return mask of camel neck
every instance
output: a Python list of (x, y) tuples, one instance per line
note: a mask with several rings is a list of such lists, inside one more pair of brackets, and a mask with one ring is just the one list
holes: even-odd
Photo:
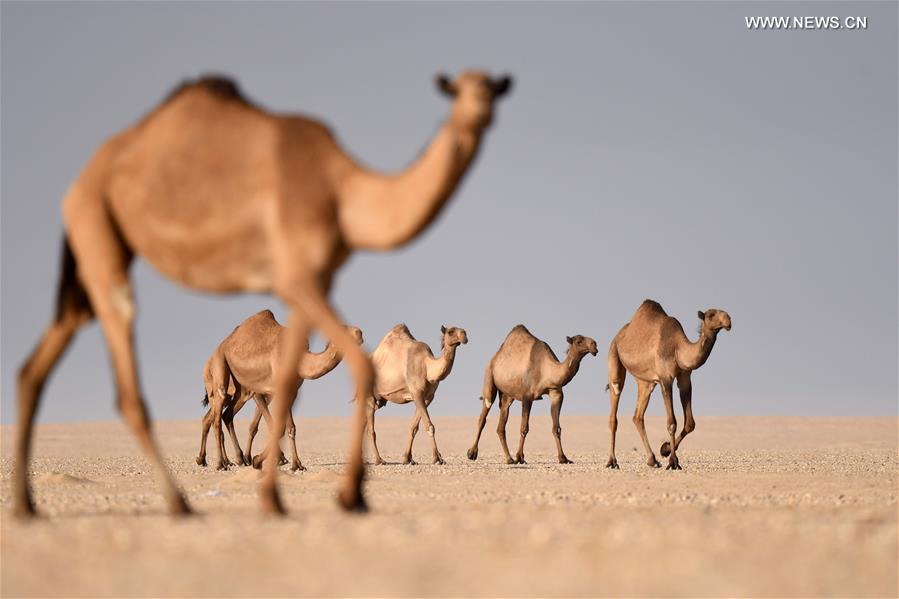
[(305, 380), (313, 380), (321, 377), (327, 374), (337, 366), (341, 360), (341, 355), (330, 342), (323, 351), (318, 353), (308, 352), (304, 355), (303, 359), (298, 369), (299, 376)]
[(468, 129), (447, 120), (439, 129), (421, 156), (402, 172), (395, 174), (380, 174), (352, 164), (336, 175), (336, 189), (338, 197), (339, 224), (345, 241), (351, 249), (386, 250), (406, 244), (433, 221), (458, 185), (478, 150), (482, 131)]
[(557, 374), (558, 386), (561, 387), (567, 384), (575, 375), (578, 372), (581, 361), (583, 358), (584, 354), (573, 353), (570, 349), (566, 354), (565, 359), (558, 363), (558, 370)]
[(695, 342), (690, 342), (685, 336), (677, 352), (676, 356), (678, 364), (683, 369), (692, 371), (702, 366), (707, 360), (714, 346), (717, 336), (717, 332), (708, 330), (703, 327), (700, 333), (699, 339)]
[(440, 356), (430, 359), (427, 365), (427, 378), (429, 382), (439, 382), (446, 378), (451, 371), (454, 361), (457, 346), (453, 345), (448, 346), (444, 345)]

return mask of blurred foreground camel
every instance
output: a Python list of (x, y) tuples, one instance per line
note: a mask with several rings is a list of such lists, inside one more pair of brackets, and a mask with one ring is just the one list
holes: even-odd
[[(250, 465), (252, 441), (257, 431), (261, 415), (266, 415), (269, 427), (273, 425), (266, 403), (274, 388), (274, 375), (284, 336), (288, 334), (287, 329), (279, 324), (270, 310), (264, 310), (244, 320), (228, 337), (221, 342), (204, 366), (205, 403), (210, 403), (210, 410), (204, 418), (199, 455), (196, 460), (198, 465), (206, 466), (206, 439), (210, 426), (214, 426), (219, 452), (218, 470), (234, 465), (228, 458), (225, 450), (221, 422), (226, 423), (240, 465)], [(307, 352), (297, 368), (300, 386), (306, 380), (319, 378), (334, 369), (343, 357), (331, 342), (322, 352), (316, 353)], [(233, 424), (233, 418), (249, 399), (255, 399), (257, 404), (256, 414), (250, 428), (246, 454), (241, 450)], [(292, 457), (291, 470), (304, 470), (296, 449), (296, 427), (291, 413), (288, 413), (287, 435), (291, 442)], [(357, 327), (346, 327), (357, 343), (363, 343), (362, 333)], [(229, 413), (223, 417), (225, 408)]]
[[(418, 159), (400, 174), (382, 174), (367, 169), (348, 156), (325, 125), (302, 116), (272, 114), (247, 100), (231, 80), (209, 76), (182, 85), (138, 123), (103, 143), (62, 200), (65, 234), (55, 317), (18, 373), (18, 415), (13, 508), (20, 517), (35, 514), (28, 478), (33, 421), (44, 382), (79, 328), (96, 317), (102, 327), (115, 375), (118, 408), (154, 468), (173, 514), (187, 514), (190, 508), (166, 466), (151, 432), (150, 419), (139, 384), (133, 334), (135, 307), (128, 271), (133, 258), (140, 255), (164, 276), (189, 288), (216, 293), (274, 292), (292, 310), (275, 373), (271, 453), (275, 453), (299, 385), (296, 365), (301, 363), (310, 329), (319, 330), (345, 357), (356, 384), (356, 397), (370, 398), (373, 376), (370, 360), (343, 325), (327, 299), (334, 274), (355, 250), (390, 250), (408, 243), (430, 224), (453, 193), (474, 158), (492, 118), (494, 101), (510, 89), (510, 78), (493, 79), (483, 72), (466, 71), (454, 80), (438, 76), (438, 89), (453, 98), (450, 114)], [(352, 433), (349, 463), (338, 501), (347, 510), (364, 510), (362, 443), (367, 404), (359, 400)], [(284, 513), (276, 485), (276, 460), (269, 460), (258, 492), (262, 510), (271, 513)]]
[[(662, 456), (668, 456), (667, 469), (682, 469), (675, 453), (683, 438), (695, 428), (691, 402), (691, 372), (704, 364), (713, 350), (719, 330), (731, 330), (731, 318), (725, 311), (714, 309), (697, 312), (700, 320), (700, 337), (695, 343), (688, 340), (679, 321), (667, 315), (660, 304), (651, 300), (645, 300), (628, 323), (618, 333), (611, 344), (608, 357), (608, 387), (610, 391), (611, 409), (609, 424), (611, 435), (610, 456), (606, 467), (618, 469), (615, 453), (618, 403), (627, 372), (631, 373), (637, 381), (637, 403), (633, 421), (643, 441), (649, 467), (661, 467), (653, 453), (645, 431), (644, 416), (652, 392), (658, 383), (661, 387), (667, 415), (667, 428), (670, 439), (659, 448)], [(685, 419), (681, 434), (675, 440), (676, 420), (673, 409), (672, 388), (676, 379)]]
[(377, 447), (374, 416), (376, 410), (388, 401), (399, 404), (415, 402), (416, 410), (411, 425), (408, 445), (404, 455), (404, 464), (416, 464), (412, 458), (412, 446), (422, 418), (433, 445), (433, 464), (445, 464), (437, 446), (434, 428), (428, 410), (440, 382), (448, 376), (452, 368), (457, 347), (468, 342), (466, 330), (455, 327), (441, 327), (442, 341), (441, 355), (435, 358), (428, 345), (415, 339), (404, 323), (394, 327), (380, 342), (371, 357), (375, 375), (373, 398), (369, 401), (367, 423), (375, 464), (384, 464)]
[[(479, 419), (476, 439), (467, 454), (470, 460), (477, 459), (480, 436), (486, 423), (487, 416), (498, 392), (500, 399), (500, 415), (497, 431), (507, 464), (525, 463), (523, 448), (529, 429), (529, 419), (532, 403), (548, 394), (550, 398), (553, 431), (560, 463), (572, 463), (563, 453), (559, 420), (563, 397), (562, 388), (571, 381), (578, 371), (581, 360), (588, 353), (595, 356), (597, 352), (596, 342), (591, 338), (578, 335), (566, 338), (569, 345), (565, 360), (560, 362), (547, 344), (533, 336), (523, 325), (517, 325), (507, 336), (497, 353), (492, 358), (485, 371), (482, 397), (483, 405)], [(506, 425), (512, 400), (522, 401), (522, 411), (519, 447), (515, 459), (510, 455), (506, 438)]]

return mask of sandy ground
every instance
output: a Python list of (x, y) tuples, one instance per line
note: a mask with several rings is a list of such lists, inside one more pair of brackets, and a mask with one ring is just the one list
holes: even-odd
[[(23, 525), (10, 518), (12, 427), (2, 427), (2, 536), (0, 574), (2, 596), (583, 596), (587, 595), (744, 596), (897, 596), (897, 420), (893, 418), (702, 418), (680, 452), (682, 472), (646, 468), (632, 424), (624, 418), (619, 427), (619, 471), (605, 470), (608, 436), (605, 418), (563, 416), (563, 442), (573, 465), (557, 465), (548, 417), (533, 416), (526, 448), (527, 466), (503, 464), (492, 418), (485, 432), (478, 462), (465, 459), (476, 419), (436, 418), (438, 440), (448, 465), (405, 466), (398, 464), (407, 433), (407, 418), (378, 416), (379, 445), (389, 465), (370, 469), (367, 491), (372, 512), (366, 516), (344, 515), (333, 501), (349, 432), (346, 419), (302, 419), (298, 422), (305, 473), (282, 475), (284, 497), (292, 513), (285, 519), (262, 518), (256, 513), (254, 471), (244, 468), (223, 472), (196, 467), (197, 422), (161, 422), (156, 427), (168, 461), (200, 516), (183, 520), (167, 518), (153, 478), (123, 426), (115, 422), (40, 426), (33, 469), (36, 498), (45, 518)], [(654, 418), (647, 424), (654, 449), (663, 439), (663, 421)], [(416, 441), (416, 459), (430, 462), (429, 438), (421, 434)], [(518, 420), (511, 419), (509, 441), (518, 442)], [(238, 426), (243, 443), (246, 422)]]

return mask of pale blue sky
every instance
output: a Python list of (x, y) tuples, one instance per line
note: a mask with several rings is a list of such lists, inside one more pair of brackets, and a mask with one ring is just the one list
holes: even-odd
[[(896, 414), (897, 392), (897, 3), (486, 3), (482, 4), (2, 3), (2, 295), (2, 422), (14, 421), (15, 371), (51, 316), (62, 226), (58, 207), (63, 193), (103, 139), (137, 119), (183, 78), (211, 70), (233, 74), (252, 98), (273, 109), (300, 111), (324, 118), (354, 155), (381, 169), (401, 168), (419, 152), (450, 107), (432, 86), (433, 74), (475, 65), (516, 75), (515, 90), (500, 108), (479, 159), (448, 209), (427, 233), (400, 253), (356, 256), (340, 273), (333, 297), (348, 321), (362, 327), (370, 349), (393, 324), (404, 320), (418, 338), (438, 347), (441, 323), (467, 328), (471, 342), (459, 350), (454, 372), (443, 384), (431, 413), (477, 416), (483, 369), (509, 329), (521, 321), (562, 355), (566, 334), (592, 335), (601, 348), (566, 389), (565, 413), (607, 414), (605, 351), (611, 338), (646, 296), (657, 300), (694, 335), (697, 309), (720, 307), (733, 315), (734, 329), (722, 335), (710, 360), (693, 378), (696, 414)], [(220, 298), (184, 291), (139, 262), (134, 270), (139, 307), (138, 352), (151, 412), (158, 418), (199, 418), (202, 364), (217, 343), (242, 319), (265, 306), (285, 315), (275, 300), (256, 296)], [(41, 421), (115, 419), (110, 370), (96, 325), (82, 331), (45, 391)], [(867, 15), (868, 31), (748, 31), (745, 15)], [(342, 369), (305, 387), (298, 415), (349, 415), (347, 373)], [(625, 389), (622, 412), (634, 409), (633, 383)], [(408, 407), (387, 407), (386, 414), (412, 414)]]

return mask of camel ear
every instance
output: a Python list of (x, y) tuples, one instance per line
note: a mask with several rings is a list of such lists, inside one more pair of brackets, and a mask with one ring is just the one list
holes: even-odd
[(703, 311), (699, 311), (698, 310), (697, 315), (700, 320), (704, 320), (705, 316), (704, 312)]
[(507, 75), (503, 75), (503, 76), (491, 82), (491, 85), (493, 92), (495, 98), (501, 97), (510, 91), (512, 86), (513, 80), (511, 76)]
[(444, 334), (445, 334), (447, 330), (445, 326), (441, 326), (441, 333)]
[(573, 338), (569, 336), (567, 336), (566, 339), (567, 343), (571, 344), (573, 342)]
[(449, 78), (444, 74), (440, 74), (436, 77), (435, 81), (438, 88), (443, 94), (453, 98), (456, 95), (457, 91), (455, 86)]

